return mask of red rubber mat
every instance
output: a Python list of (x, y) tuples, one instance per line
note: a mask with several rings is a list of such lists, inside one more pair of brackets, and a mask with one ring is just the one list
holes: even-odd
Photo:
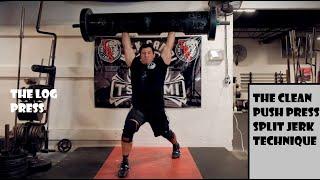
[[(201, 173), (198, 169), (196, 164), (193, 159), (191, 154), (187, 148), (181, 148), (181, 157), (178, 159), (171, 159), (172, 147), (133, 147), (131, 152), (129, 156), (129, 162), (130, 168), (128, 176), (125, 178), (132, 179), (152, 179), (156, 178), (161, 179), (202, 179)], [(115, 147), (94, 178), (97, 179), (111, 179), (118, 178), (117, 173), (121, 160), (122, 160), (121, 147)]]

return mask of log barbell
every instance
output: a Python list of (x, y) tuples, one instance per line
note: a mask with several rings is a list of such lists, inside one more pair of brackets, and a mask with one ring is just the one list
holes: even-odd
[(229, 25), (229, 22), (221, 22), (217, 20), (216, 11), (216, 7), (211, 6), (209, 11), (200, 11), (178, 12), (163, 12), (141, 13), (111, 13), (93, 14), (92, 10), (88, 8), (82, 9), (80, 13), (80, 24), (73, 24), (73, 28), (80, 28), (83, 39), (88, 42), (94, 41), (95, 37), (114, 36), (118, 33), (125, 32), (143, 34), (159, 34), (163, 32), (182, 32), (188, 35), (208, 34), (208, 40), (214, 40), (216, 32), (216, 25)]

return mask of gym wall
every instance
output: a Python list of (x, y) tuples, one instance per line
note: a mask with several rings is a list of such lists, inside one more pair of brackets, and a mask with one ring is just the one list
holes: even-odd
[(318, 9), (320, 6), (320, 2), (318, 1), (242, 1), (241, 8), (242, 9), (275, 9), (273, 10), (280, 9)]
[[(57, 70), (55, 87), (58, 92), (58, 98), (51, 100), (49, 120), (49, 140), (58, 140), (65, 138), (72, 140), (102, 140), (115, 141), (119, 144), (125, 117), (130, 109), (110, 109), (94, 107), (93, 67), (94, 57), (94, 43), (84, 42), (80, 34), (80, 29), (72, 29), (72, 24), (79, 23), (79, 16), (81, 8), (90, 8), (96, 13), (127, 12), (183, 11), (192, 11), (207, 10), (207, 1), (196, 1), (187, 3), (182, 1), (164, 2), (157, 1), (151, 2), (112, 3), (102, 2), (70, 2), (63, 1), (59, 2), (44, 2), (41, 25), (41, 29), (57, 33), (58, 37), (56, 53), (56, 64)], [(166, 110), (172, 127), (176, 133), (183, 146), (195, 147), (204, 146), (232, 148), (233, 127), (232, 118), (233, 111), (232, 106), (232, 84), (224, 86), (225, 70), (225, 60), (218, 64), (214, 65), (207, 64), (207, 54), (210, 49), (219, 49), (224, 50), (224, 26), (218, 26), (215, 41), (208, 41), (206, 35), (202, 35), (202, 68), (201, 72), (202, 86), (202, 108), (175, 109), (171, 108)], [(0, 95), (1, 99), (0, 104), (0, 135), (4, 135), (4, 124), (10, 124), (11, 129), (14, 123), (14, 114), (10, 112), (10, 103), (16, 102), (9, 94), (10, 89), (16, 88), (19, 50), (19, 38), (6, 38), (0, 37)], [(42, 57), (47, 64), (51, 41), (50, 38), (42, 38), (35, 30), (36, 17), (38, 12), (39, 2), (23, 2), (26, 7), (25, 36), (32, 35), (37, 37), (23, 39), (21, 77), (39, 76), (30, 70), (32, 64), (40, 64)], [(19, 35), (20, 2), (0, 2), (0, 35)], [(134, 137), (136, 146), (171, 146), (163, 137), (154, 138), (150, 126), (146, 123)], [(233, 53), (232, 48), (233, 44), (232, 15), (227, 19), (231, 24), (227, 26), (228, 64), (229, 74), (232, 80)], [(178, 32), (176, 36), (185, 36)], [(22, 80), (19, 86), (23, 86)], [(166, 37), (165, 33), (160, 36)]]

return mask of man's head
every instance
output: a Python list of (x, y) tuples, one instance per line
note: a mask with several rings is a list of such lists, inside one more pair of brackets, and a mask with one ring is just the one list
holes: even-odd
[(143, 64), (150, 64), (153, 60), (155, 58), (155, 54), (154, 49), (152, 45), (153, 44), (143, 44), (140, 48), (139, 52), (140, 54), (141, 60)]

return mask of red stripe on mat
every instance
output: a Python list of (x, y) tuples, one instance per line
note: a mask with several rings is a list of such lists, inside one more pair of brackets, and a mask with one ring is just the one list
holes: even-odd
[[(130, 169), (127, 178), (132, 179), (151, 179), (155, 178), (166, 179), (202, 179), (200, 172), (197, 167), (188, 148), (181, 148), (181, 157), (178, 159), (171, 159), (172, 147), (133, 147), (131, 152), (129, 156), (129, 161)], [(117, 178), (117, 172), (122, 159), (121, 147), (115, 147), (94, 178), (97, 179), (112, 179)]]

